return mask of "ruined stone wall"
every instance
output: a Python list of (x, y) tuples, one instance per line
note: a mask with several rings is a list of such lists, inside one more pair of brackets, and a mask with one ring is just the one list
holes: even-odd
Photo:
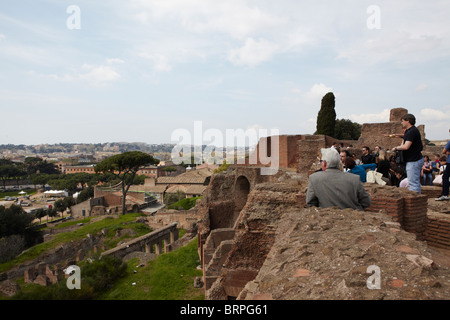
[[(402, 141), (402, 138), (394, 137), (390, 138), (384, 135), (395, 134), (402, 134), (403, 130), (401, 124), (401, 117), (409, 112), (404, 108), (394, 108), (390, 110), (390, 117), (389, 122), (381, 123), (366, 123), (362, 125), (361, 131), (361, 135), (356, 145), (357, 148), (361, 148), (367, 145), (372, 151), (376, 145), (380, 145), (384, 150), (390, 150), (396, 146), (400, 145)], [(421, 134), (422, 142), (423, 146), (425, 146), (425, 129), (424, 125), (420, 125), (420, 119), (416, 116), (416, 126)]]
[[(254, 280), (248, 282), (237, 299), (310, 300), (405, 300), (413, 299), (428, 300), (450, 299), (450, 269), (445, 267), (438, 267), (429, 251), (425, 242), (417, 241), (415, 235), (401, 229), (399, 224), (392, 221), (390, 217), (382, 212), (365, 212), (348, 209), (340, 210), (310, 207), (295, 211), (289, 211), (282, 215), (276, 233), (274, 244), (269, 253), (266, 260)], [(374, 273), (375, 267), (379, 271), (378, 283), (371, 277)], [(376, 287), (369, 288), (369, 284)]]
[(297, 172), (305, 174), (305, 178), (315, 170), (311, 170), (311, 166), (315, 163), (317, 163), (321, 160), (318, 157), (321, 148), (329, 147), (330, 140), (328, 136), (322, 135), (311, 135), (309, 136), (305, 136), (305, 140), (298, 141), (297, 150), (298, 148), (298, 157)]
[[(427, 240), (431, 244), (447, 245), (450, 222), (428, 217), (428, 199), (437, 192), (435, 187), (425, 187), (423, 196), (403, 188), (364, 184), (372, 199), (372, 204), (366, 211), (351, 214), (341, 221), (341, 210), (334, 208), (328, 209), (330, 223), (310, 223), (301, 216), (305, 213), (321, 212), (319, 208), (304, 209), (308, 176), (318, 169), (320, 149), (330, 147), (337, 139), (322, 135), (280, 136), (280, 169), (277, 175), (266, 177), (261, 176), (256, 166), (235, 166), (228, 172), (213, 177), (204, 197), (198, 205), (201, 221), (198, 234), (199, 253), (203, 263), (207, 299), (249, 298), (283, 298), (285, 289), (302, 287), (309, 291), (298, 292), (300, 298), (316, 298), (326, 296), (330, 270), (314, 278), (310, 278), (314, 270), (300, 267), (287, 274), (282, 269), (294, 260), (282, 254), (289, 251), (289, 242), (296, 241), (297, 233), (293, 239), (286, 238), (287, 244), (281, 246), (278, 239), (286, 229), (278, 233), (280, 224), (291, 228), (295, 231), (305, 228), (314, 232), (311, 244), (321, 237), (327, 238), (326, 232), (333, 227), (333, 218), (348, 232), (343, 235), (338, 232), (330, 237), (330, 243), (335, 241), (336, 251), (333, 246), (313, 248), (301, 251), (299, 258), (320, 255), (320, 252), (330, 256), (342, 249), (344, 261), (348, 255), (358, 258), (367, 255), (364, 250), (373, 249), (372, 262), (384, 263), (382, 253), (392, 249), (392, 244), (402, 240), (392, 240), (392, 235), (401, 234), (407, 244), (398, 246), (388, 268), (394, 270), (397, 262), (407, 254), (406, 269), (419, 275), (424, 270), (430, 271), (433, 263), (412, 246), (424, 248), (425, 242), (415, 243), (416, 240)], [(403, 133), (399, 117), (407, 113), (407, 109), (397, 108), (391, 110), (390, 123), (363, 124), (361, 136), (352, 149), (360, 157), (360, 147), (367, 145), (372, 149), (380, 144), (386, 151), (402, 143), (400, 138), (390, 138), (383, 135)], [(348, 281), (353, 281), (348, 277), (333, 284), (339, 292), (331, 292), (332, 298), (384, 298), (383, 294), (364, 295), (349, 289)], [(237, 206), (235, 185), (239, 176), (244, 176), (250, 183), (250, 191), (244, 208)], [(383, 217), (375, 225), (365, 226), (364, 233), (358, 237), (354, 235), (352, 227), (365, 220), (360, 218), (361, 214), (370, 217)], [(265, 275), (262, 271), (272, 257), (272, 253), (289, 261), (279, 261), (281, 269), (268, 265)], [(410, 279), (397, 281), (394, 275), (385, 285), (391, 288), (397, 288), (409, 283)], [(347, 266), (342, 272), (351, 270), (351, 275), (361, 278), (363, 266), (353, 269)], [(373, 233), (382, 225), (391, 235), (383, 234), (380, 239)], [(396, 296), (401, 298), (421, 295), (414, 289)], [(278, 284), (282, 284), (277, 295), (265, 293), (267, 288), (275, 288)], [(327, 284), (313, 289), (313, 285), (323, 278)], [(318, 269), (328, 261), (324, 258), (316, 260)], [(298, 214), (300, 223), (290, 222), (286, 225), (285, 217), (296, 220)], [(362, 287), (361, 279), (356, 279), (350, 286)], [(341, 236), (348, 237), (349, 243), (338, 243)], [(353, 252), (346, 252), (354, 246), (353, 240), (360, 247)], [(418, 126), (424, 140), (424, 126)], [(276, 272), (287, 278), (272, 277)], [(386, 292), (386, 299), (391, 298), (393, 292)], [(425, 286), (428, 295), (431, 286)], [(437, 281), (430, 285), (441, 286)], [(315, 289), (319, 289), (312, 295), (308, 295)], [(408, 271), (401, 276), (409, 276)], [(428, 278), (423, 281), (436, 281)], [(307, 283), (303, 287), (298, 283)]]
[(386, 123), (366, 123), (362, 125), (361, 131), (361, 135), (357, 143), (356, 147), (361, 148), (367, 145), (372, 151), (376, 145), (380, 145), (384, 150), (390, 150), (394, 147), (400, 145), (402, 141), (402, 138), (394, 137), (390, 138), (383, 135), (396, 134), (402, 134), (403, 130), (400, 122), (388, 122)]
[(37, 258), (18, 265), (5, 272), (0, 275), (0, 279), (15, 279), (24, 275), (27, 270), (39, 264), (46, 265), (55, 265), (59, 264), (63, 267), (73, 264), (77, 261), (77, 257), (84, 252), (94, 249), (99, 243), (101, 239), (101, 236), (94, 236), (89, 234), (84, 238), (69, 244), (63, 244), (41, 255)]
[[(204, 203), (203, 214), (208, 217), (202, 220), (211, 224), (208, 232), (203, 234), (203, 242), (199, 240), (199, 253), (202, 257), (206, 295), (206, 299), (225, 299), (238, 296), (247, 283), (251, 283), (259, 273), (276, 241), (276, 235), (279, 225), (283, 220), (283, 215), (289, 212), (296, 212), (300, 215), (305, 203), (305, 194), (307, 183), (302, 174), (283, 171), (269, 182), (258, 182), (256, 176), (246, 203), (235, 223), (224, 226), (217, 223), (219, 217), (232, 207), (232, 202), (229, 198), (233, 193), (233, 184), (236, 180), (236, 175), (245, 175), (245, 168), (241, 167), (239, 173), (232, 171), (221, 175), (217, 179), (213, 176), (212, 182), (214, 186), (205, 196), (210, 202)], [(372, 205), (367, 209), (366, 214), (384, 214), (387, 225), (410, 234), (414, 239), (421, 240), (440, 238), (441, 244), (446, 240), (446, 229), (449, 224), (431, 221), (427, 216), (428, 195), (421, 195), (403, 188), (365, 184), (365, 188), (372, 197)], [(341, 210), (331, 209), (338, 215)], [(348, 221), (349, 225), (356, 222)], [(432, 228), (428, 229), (430, 221)]]
[[(299, 204), (296, 195), (302, 187), (296, 179), (290, 179), (290, 183), (271, 182), (258, 184), (252, 188), (246, 204), (240, 213), (233, 229), (234, 231), (232, 240), (227, 238), (223, 244), (214, 242), (215, 254), (208, 253), (212, 257), (209, 263), (207, 258), (204, 259), (206, 265), (204, 274), (215, 278), (205, 278), (208, 299), (224, 299), (237, 296), (247, 282), (253, 279), (262, 265), (273, 243), (276, 225), (282, 212), (287, 208), (294, 208)], [(225, 253), (227, 253), (226, 261), (222, 263)], [(209, 245), (211, 237), (205, 242)], [(284, 180), (280, 175), (277, 180)], [(204, 250), (210, 248), (207, 245)], [(220, 260), (220, 264), (214, 262)], [(211, 279), (217, 279), (212, 283)], [(213, 236), (214, 230), (210, 234)], [(212, 267), (214, 272), (210, 272)]]
[(165, 226), (177, 222), (179, 228), (188, 229), (192, 228), (192, 224), (195, 224), (199, 218), (198, 213), (196, 208), (193, 208), (189, 210), (161, 210), (157, 212), (154, 216), (149, 216), (146, 218), (148, 222), (151, 226)]

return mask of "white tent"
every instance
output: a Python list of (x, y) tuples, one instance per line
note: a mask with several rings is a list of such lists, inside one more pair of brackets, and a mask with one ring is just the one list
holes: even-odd
[(50, 191), (45, 191), (44, 194), (47, 197), (63, 197), (68, 196), (68, 192), (61, 190), (48, 190)]

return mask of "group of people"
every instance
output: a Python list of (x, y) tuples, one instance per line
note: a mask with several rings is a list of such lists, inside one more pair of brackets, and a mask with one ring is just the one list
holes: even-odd
[(424, 164), (422, 168), (422, 176), (423, 180), (421, 184), (426, 185), (429, 181), (429, 185), (433, 185), (434, 180), (441, 184), (442, 184), (442, 176), (446, 168), (447, 164), (447, 156), (443, 155), (436, 154), (433, 162), (428, 155), (424, 155)]
[(362, 183), (367, 181), (367, 171), (374, 171), (378, 173), (384, 184), (402, 187), (421, 193), (421, 178), (425, 184), (428, 178), (432, 185), (432, 172), (437, 170), (442, 176), (442, 192), (437, 201), (449, 200), (449, 170), (446, 164), (450, 155), (450, 140), (444, 148), (442, 156), (432, 162), (429, 157), (422, 155), (423, 146), (420, 132), (415, 126), (416, 120), (413, 114), (405, 114), (401, 119), (403, 134), (394, 135), (403, 137), (402, 143), (392, 149), (392, 156), (388, 158), (387, 152), (379, 146), (375, 147), (374, 153), (370, 153), (370, 148), (366, 146), (361, 149), (363, 153), (360, 159), (345, 149), (334, 145), (330, 148), (321, 150), (321, 169), (309, 177), (306, 199), (307, 205), (323, 207), (336, 206), (342, 208), (350, 208), (362, 210), (370, 205), (370, 197), (363, 187)]

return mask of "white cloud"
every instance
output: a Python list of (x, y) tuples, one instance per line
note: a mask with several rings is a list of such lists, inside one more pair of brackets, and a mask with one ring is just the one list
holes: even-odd
[(389, 122), (390, 113), (390, 109), (385, 109), (379, 113), (371, 113), (353, 114), (349, 115), (349, 119), (353, 121), (361, 124), (368, 123), (372, 123)]
[(82, 66), (83, 69), (88, 71), (87, 73), (79, 74), (78, 77), (80, 80), (87, 81), (91, 83), (99, 85), (103, 85), (112, 81), (116, 81), (120, 78), (120, 74), (113, 69), (112, 67), (103, 65), (95, 66), (97, 65), (90, 65), (86, 64)]
[(333, 92), (333, 88), (329, 87), (322, 83), (314, 84), (307, 92), (298, 87), (293, 87), (291, 90), (295, 97), (293, 98), (286, 98), (285, 101), (292, 103), (301, 103), (305, 105), (305, 106), (309, 106), (314, 105), (320, 108), (322, 98), (328, 93), (332, 91), (336, 98), (341, 94)]
[(416, 85), (415, 91), (418, 92), (426, 91), (428, 89), (428, 85), (424, 83), (419, 84), (417, 87)]
[(319, 101), (319, 104), (322, 99), (328, 92), (332, 92), (333, 90), (331, 87), (327, 87), (325, 84), (321, 83), (319, 84), (314, 84), (310, 89), (305, 95), (306, 98), (310, 101)]
[(252, 38), (247, 38), (244, 46), (238, 49), (234, 49), (230, 51), (228, 57), (229, 61), (235, 64), (240, 66), (244, 65), (252, 67), (271, 59), (274, 54), (276, 53), (277, 49), (276, 45), (264, 39), (260, 39), (256, 41)]
[(429, 108), (425, 108), (420, 110), (420, 119), (424, 121), (449, 121), (450, 119), (450, 108), (449, 110), (448, 106), (446, 111)]
[(120, 79), (121, 77), (119, 73), (110, 65), (113, 63), (121, 63), (122, 60), (118, 59), (108, 59), (107, 64), (103, 65), (97, 65), (83, 64), (80, 70), (72, 73), (61, 75), (52, 74), (47, 76), (52, 79), (59, 81), (75, 81), (86, 82), (92, 85), (100, 87), (106, 86), (111, 83)]
[(136, 0), (132, 2), (136, 11), (135, 15), (142, 23), (151, 24), (157, 21), (164, 21), (180, 25), (183, 29), (196, 33), (207, 34), (219, 32), (226, 34), (236, 39), (243, 39), (260, 30), (270, 28), (282, 22), (283, 18), (277, 17), (271, 14), (257, 6), (248, 4), (248, 1), (236, 0), (221, 1), (199, 0), (156, 0), (150, 1)]
[(450, 127), (449, 125), (450, 121), (450, 105), (446, 105), (440, 109), (428, 108), (421, 109), (418, 115), (418, 119), (419, 124), (424, 124), (425, 128), (426, 138), (430, 140), (437, 140), (448, 139), (448, 134)]
[(117, 58), (110, 58), (106, 60), (107, 64), (121, 64), (125, 62), (124, 60)]
[(137, 55), (139, 56), (146, 59), (151, 61), (153, 64), (153, 69), (157, 72), (168, 72), (172, 70), (172, 66), (170, 65), (168, 57), (164, 55), (160, 54), (151, 54), (144, 52), (142, 52)]

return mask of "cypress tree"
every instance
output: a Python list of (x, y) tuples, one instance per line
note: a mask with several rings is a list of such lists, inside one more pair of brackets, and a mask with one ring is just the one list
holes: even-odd
[(315, 134), (321, 134), (330, 136), (334, 138), (335, 130), (336, 117), (335, 106), (335, 97), (333, 93), (329, 92), (322, 98), (321, 107), (318, 114)]

